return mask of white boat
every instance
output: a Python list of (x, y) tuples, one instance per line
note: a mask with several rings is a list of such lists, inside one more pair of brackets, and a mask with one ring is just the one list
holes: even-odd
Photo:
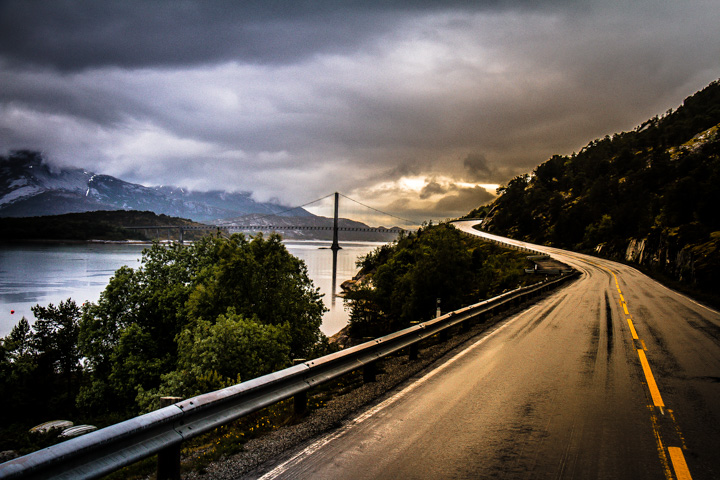
[(95, 431), (98, 427), (91, 425), (76, 425), (78, 426), (73, 426), (64, 430), (60, 433), (59, 437), (69, 438), (78, 436)]

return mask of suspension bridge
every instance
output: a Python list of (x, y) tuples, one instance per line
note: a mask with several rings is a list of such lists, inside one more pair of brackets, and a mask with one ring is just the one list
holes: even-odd
[[(178, 232), (178, 241), (183, 244), (186, 232), (199, 231), (215, 231), (227, 233), (246, 231), (258, 232), (319, 231), (332, 231), (332, 243), (330, 248), (336, 251), (340, 249), (339, 232), (359, 232), (391, 234), (396, 235), (408, 229), (396, 226), (388, 227), (379, 226), (373, 227), (339, 216), (340, 197), (375, 213), (395, 221), (399, 220), (406, 224), (416, 224), (413, 221), (379, 210), (337, 192), (330, 194), (299, 206), (264, 215), (252, 214), (232, 220), (219, 221), (213, 224), (170, 226), (151, 225), (145, 226), (129, 226), (124, 228), (139, 230), (169, 231), (173, 230)], [(334, 198), (332, 218), (312, 214), (304, 209), (314, 204), (318, 204), (327, 200), (332, 197)], [(297, 215), (290, 213), (299, 210), (304, 213)]]

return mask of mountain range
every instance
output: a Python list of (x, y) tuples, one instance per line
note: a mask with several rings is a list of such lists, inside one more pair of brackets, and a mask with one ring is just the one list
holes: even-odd
[(277, 204), (258, 202), (252, 199), (250, 192), (229, 193), (222, 191), (197, 192), (169, 186), (149, 187), (124, 181), (111, 176), (98, 174), (79, 168), (59, 168), (48, 163), (38, 151), (12, 151), (7, 156), (0, 156), (0, 217), (31, 217), (104, 210), (127, 210), (150, 211), (175, 217), (187, 218), (200, 222), (206, 222), (254, 214), (302, 217), (312, 217), (310, 213), (300, 208), (287, 212), (287, 208)]

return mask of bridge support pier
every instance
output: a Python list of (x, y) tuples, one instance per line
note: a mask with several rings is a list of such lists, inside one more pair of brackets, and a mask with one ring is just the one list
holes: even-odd
[(338, 238), (338, 223), (339, 201), (339, 193), (335, 191), (334, 198), (334, 209), (333, 232), (333, 242), (330, 248), (336, 253), (340, 248)]

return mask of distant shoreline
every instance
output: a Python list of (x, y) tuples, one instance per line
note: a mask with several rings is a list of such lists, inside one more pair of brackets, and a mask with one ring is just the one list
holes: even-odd
[[(65, 240), (61, 239), (19, 239), (15, 240), (7, 239), (0, 239), (0, 245), (10, 245), (33, 244), (126, 244), (151, 245), (156, 242), (140, 240), (90, 240), (77, 240), (69, 239)], [(159, 243), (171, 243), (173, 242), (162, 241)]]

